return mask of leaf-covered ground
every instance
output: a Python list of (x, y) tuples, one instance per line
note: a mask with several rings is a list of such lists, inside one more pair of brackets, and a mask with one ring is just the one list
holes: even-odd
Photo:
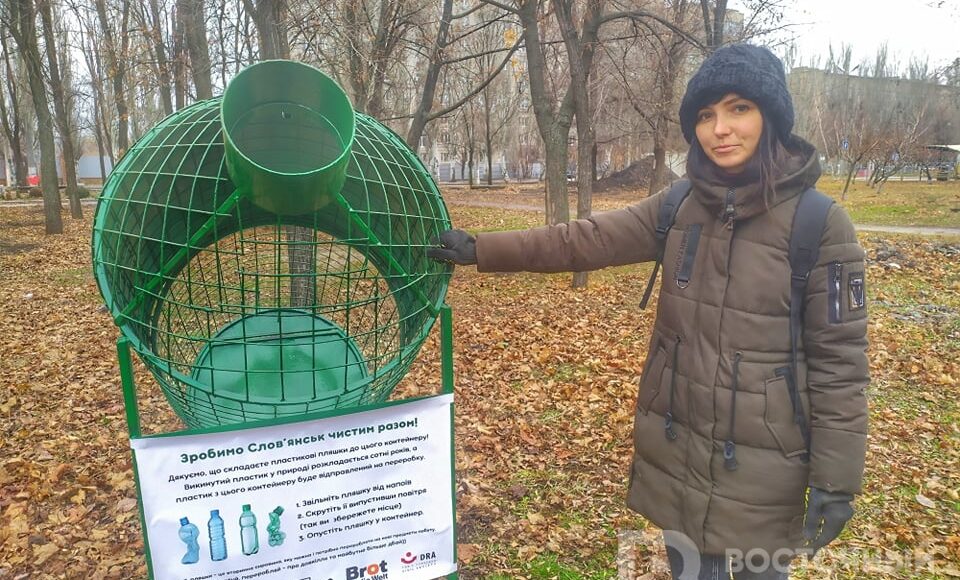
[[(457, 383), (457, 452), (459, 540), (463, 578), (616, 578), (619, 533), (644, 530), (644, 520), (624, 507), (633, 403), (653, 313), (636, 307), (650, 266), (633, 266), (593, 273), (587, 290), (570, 290), (568, 275), (482, 275), (469, 268), (457, 269), (447, 297), (454, 310)], [(116, 330), (101, 304), (89, 265), (90, 219), (68, 222), (65, 236), (43, 237), (40, 209), (0, 209), (0, 578), (143, 578), (145, 572), (115, 352)], [(853, 524), (816, 565), (799, 571), (795, 578), (935, 578), (921, 569), (933, 558), (943, 578), (960, 572), (960, 239), (867, 235), (860, 237), (869, 254), (868, 283), (871, 313), (871, 429), (866, 486)], [(502, 196), (499, 208), (450, 205), (455, 224), (474, 231), (538, 225), (543, 214), (512, 209)], [(435, 333), (395, 395), (401, 397), (438, 389), (439, 368)], [(179, 427), (148, 374), (137, 365), (144, 424), (151, 431)], [(662, 578), (662, 570), (649, 570), (660, 558), (641, 547), (618, 558), (621, 569), (646, 578)], [(594, 208), (622, 206), (635, 196), (620, 194), (599, 198)], [(858, 564), (850, 554), (873, 556), (872, 564)], [(519, 196), (518, 206), (536, 202), (536, 196)]]

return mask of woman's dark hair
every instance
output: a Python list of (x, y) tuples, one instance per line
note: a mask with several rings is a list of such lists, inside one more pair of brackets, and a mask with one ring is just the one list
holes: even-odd
[[(727, 174), (732, 185), (743, 185), (758, 178), (765, 203), (768, 208), (776, 204), (776, 181), (780, 177), (783, 166), (789, 154), (786, 145), (779, 140), (776, 126), (770, 117), (761, 110), (763, 121), (763, 127), (756, 151), (745, 167), (743, 172), (739, 174)], [(711, 161), (702, 148), (698, 139), (694, 138), (691, 143), (689, 154), (697, 164), (709, 164), (719, 176), (726, 173)]]
[(768, 208), (776, 203), (776, 181), (781, 175), (782, 169), (789, 154), (786, 145), (781, 142), (773, 122), (766, 114), (762, 112), (764, 127), (759, 141), (758, 148), (754, 155), (759, 161), (761, 190)]

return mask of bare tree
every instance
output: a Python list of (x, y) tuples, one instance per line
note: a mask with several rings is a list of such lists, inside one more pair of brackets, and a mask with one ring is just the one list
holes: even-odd
[(574, 96), (569, 87), (557, 87), (548, 82), (548, 68), (547, 57), (544, 51), (544, 39), (541, 33), (542, 6), (538, 0), (519, 0), (516, 6), (497, 5), (504, 9), (514, 11), (520, 20), (526, 50), (527, 64), (533, 108), (544, 147), (546, 166), (546, 194), (545, 199), (546, 221), (549, 225), (568, 221), (570, 217), (566, 176), (568, 161), (567, 149), (570, 130), (575, 112)]
[(447, 47), (450, 24), (453, 17), (453, 0), (443, 0), (437, 31), (428, 61), (427, 69), (424, 79), (423, 91), (421, 93), (418, 105), (415, 110), (406, 137), (407, 144), (412, 148), (418, 147), (422, 135), (428, 121), (428, 116), (433, 106), (437, 85), (440, 75), (444, 51)]
[[(566, 49), (570, 78), (570, 90), (572, 94), (577, 125), (577, 174), (578, 196), (577, 219), (587, 218), (591, 215), (595, 160), (595, 136), (589, 86), (592, 65), (603, 6), (603, 0), (587, 0), (583, 20), (579, 27), (575, 22), (573, 1), (569, 0), (557, 0), (555, 10), (558, 26)], [(574, 273), (572, 284), (574, 288), (587, 286), (587, 272)]]
[(40, 14), (49, 76), (49, 84), (53, 98), (55, 117), (60, 135), (62, 159), (67, 195), (70, 203), (71, 217), (75, 219), (83, 218), (77, 182), (76, 161), (77, 157), (74, 151), (73, 130), (67, 108), (67, 101), (65, 93), (65, 85), (61, 76), (56, 47), (56, 43), (53, 25), (53, 14), (49, 0), (36, 0), (36, 4)]
[(57, 180), (56, 157), (56, 149), (54, 139), (53, 120), (49, 110), (40, 54), (36, 34), (36, 26), (33, 0), (17, 0), (8, 4), (10, 13), (10, 31), (21, 52), (25, 64), (38, 125), (38, 134), (41, 152), (40, 165), (41, 188), (43, 192), (45, 223), (45, 233), (50, 234), (63, 234), (63, 227)]
[[(416, 146), (427, 123), (448, 115), (466, 105), (482, 93), (487, 103), (491, 102), (491, 86), (511, 62), (516, 52), (523, 46), (522, 41), (513, 40), (504, 44), (503, 37), (506, 31), (503, 14), (483, 14), (483, 4), (479, 4), (473, 8), (451, 17), (454, 21), (467, 18), (476, 13), (480, 15), (479, 22), (468, 27), (446, 43), (443, 50), (433, 52), (429, 60), (425, 84), (419, 98), (419, 105), (413, 112), (413, 119), (407, 134), (407, 143)], [(431, 78), (450, 67), (470, 63), (467, 68), (478, 72), (470, 76), (471, 80), (468, 85), (458, 86), (458, 98), (451, 103), (446, 103), (439, 109), (434, 109), (435, 93), (436, 86), (430, 86)]]
[(129, 37), (130, 0), (120, 0), (120, 10), (121, 16), (118, 28), (119, 40), (118, 45), (107, 9), (105, 0), (93, 0), (99, 20), (103, 43), (103, 47), (107, 55), (107, 61), (109, 69), (109, 77), (112, 81), (114, 103), (117, 111), (117, 139), (116, 143), (119, 155), (123, 155), (129, 147), (129, 116), (125, 92), (126, 88), (127, 52)]
[(153, 73), (157, 81), (164, 114), (169, 115), (173, 113), (171, 70), (164, 31), (166, 22), (166, 15), (161, 10), (158, 0), (147, 0), (147, 3), (138, 3), (134, 14), (139, 24), (148, 36), (153, 56)]
[(19, 88), (7, 44), (7, 37), (5, 33), (0, 35), (0, 48), (2, 48), (7, 94), (9, 98), (9, 105), (7, 105), (4, 98), (0, 94), (0, 116), (5, 136), (10, 147), (13, 161), (16, 184), (21, 187), (27, 186), (28, 168), (27, 160), (23, 147), (23, 132), (22, 120), (24, 116), (19, 107)]
[[(204, 13), (205, 0), (177, 0), (178, 14), (182, 21), (187, 54), (189, 58), (191, 72), (197, 99), (202, 100), (213, 98), (213, 91), (211, 77), (211, 63), (206, 32)], [(278, 3), (272, 2), (260, 2), (257, 9), (267, 5), (274, 6)]]
[(283, 58), (289, 58), (290, 52), (289, 40), (287, 36), (287, 16), (288, 8), (286, 0), (243, 0), (244, 7), (253, 20), (255, 24), (259, 42), (260, 60)]
[(182, 109), (187, 103), (188, 81), (187, 82), (188, 56), (185, 38), (185, 26), (179, 10), (175, 8), (172, 17), (172, 29), (173, 33), (171, 53), (172, 57), (172, 69), (174, 100), (174, 106), (176, 110)]
[(727, 10), (727, 0), (700, 0), (705, 43), (707, 52), (711, 52), (724, 44), (724, 26)]

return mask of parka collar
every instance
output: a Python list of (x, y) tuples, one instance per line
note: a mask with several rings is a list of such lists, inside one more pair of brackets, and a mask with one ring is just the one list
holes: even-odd
[[(760, 188), (759, 172), (756, 167), (748, 167), (742, 175), (730, 176), (720, 171), (713, 163), (706, 161), (698, 163), (688, 154), (687, 167), (687, 175), (693, 186), (693, 196), (720, 219), (726, 219), (726, 206), (729, 193), (733, 191), (735, 212), (734, 219), (738, 221), (766, 212), (768, 207)], [(789, 155), (783, 165), (780, 176), (775, 182), (776, 197), (770, 202), (770, 208), (790, 199), (815, 185), (821, 174), (820, 164), (816, 150), (811, 144), (794, 135), (791, 139), (788, 149)]]

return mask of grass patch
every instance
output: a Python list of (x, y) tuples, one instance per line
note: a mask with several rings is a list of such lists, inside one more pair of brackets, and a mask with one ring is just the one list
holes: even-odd
[[(853, 182), (842, 203), (855, 223), (878, 225), (960, 227), (960, 181), (943, 182), (888, 181), (879, 194), (863, 182)], [(840, 201), (844, 180), (827, 176), (820, 179), (817, 188)]]
[(55, 271), (52, 275), (51, 280), (54, 285), (60, 287), (71, 287), (80, 285), (93, 279), (92, 270), (90, 267), (80, 267)]
[[(555, 553), (546, 552), (518, 566), (524, 570), (526, 576), (533, 580), (603, 580), (616, 578), (617, 574), (613, 567), (614, 555), (605, 555), (581, 562), (570, 562), (563, 560)], [(486, 580), (513, 580), (513, 577), (498, 574), (486, 576)]]
[(547, 424), (553, 423), (562, 417), (562, 413), (555, 409), (548, 409), (541, 413), (540, 418), (540, 422)]

